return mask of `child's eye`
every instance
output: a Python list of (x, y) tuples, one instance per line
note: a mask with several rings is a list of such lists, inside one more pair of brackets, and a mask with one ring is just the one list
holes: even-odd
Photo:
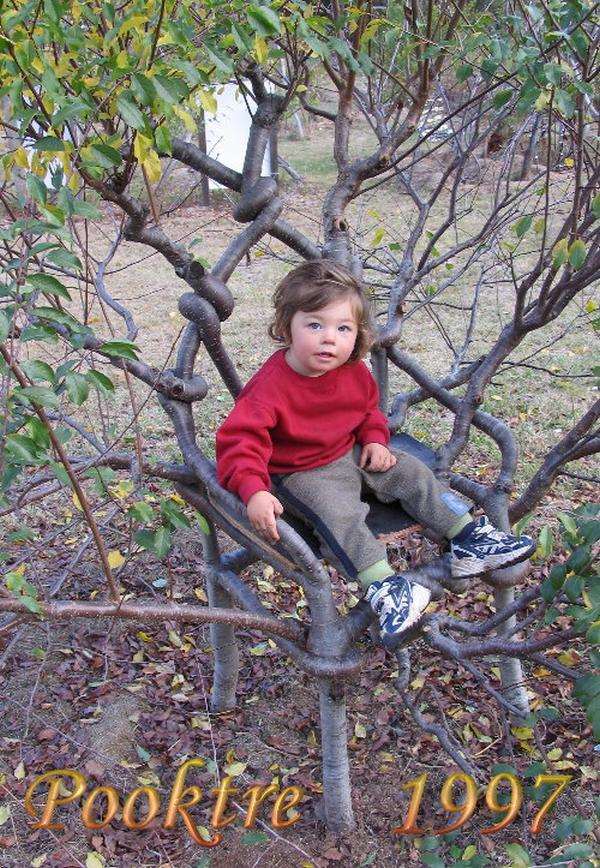
[(320, 323), (316, 322), (311, 322), (307, 324), (309, 328), (320, 328)]
[(340, 325), (340, 330), (352, 331), (350, 330), (352, 330), (350, 326), (346, 325), (342, 325), (341, 327)]

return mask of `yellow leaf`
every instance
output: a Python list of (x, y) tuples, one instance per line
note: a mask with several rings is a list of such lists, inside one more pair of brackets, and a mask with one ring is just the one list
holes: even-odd
[(571, 168), (574, 166), (574, 159), (570, 157), (569, 157), (564, 160), (564, 164), (566, 167)]
[(74, 492), (72, 496), (72, 500), (76, 508), (80, 511), (82, 511), (82, 507), (79, 499), (77, 494)]
[(511, 731), (519, 740), (524, 739), (528, 740), (533, 739), (533, 729), (530, 727), (511, 727)]
[(227, 775), (234, 777), (239, 775), (243, 773), (247, 767), (247, 763), (237, 761), (226, 765), (224, 769)]
[(365, 726), (358, 722), (355, 725), (354, 732), (356, 737), (361, 739), (366, 738), (367, 732)]
[(254, 41), (254, 52), (259, 63), (263, 63), (267, 59), (268, 53), (267, 45), (264, 39), (256, 35)]
[(395, 763), (397, 758), (394, 754), (387, 752), (379, 752), (378, 757), (384, 762), (391, 763)]
[(0, 805), (0, 826), (7, 822), (10, 817), (11, 813), (10, 806), (8, 805)]
[(86, 856), (86, 868), (104, 868), (106, 863), (104, 857), (99, 853), (95, 851), (89, 851)]
[(119, 550), (111, 550), (108, 554), (108, 562), (111, 569), (116, 569), (123, 565), (125, 559)]
[(135, 138), (134, 145), (134, 155), (139, 162), (144, 162), (152, 147), (152, 140), (140, 133), (138, 133)]
[(132, 657), (132, 662), (137, 663), (142, 663), (144, 660), (144, 655), (142, 650), (138, 650)]
[(259, 644), (249, 649), (249, 653), (254, 656), (264, 656), (267, 650), (266, 643), (259, 643)]
[(548, 753), (548, 757), (551, 761), (555, 761), (559, 759), (562, 755), (562, 749), (558, 747), (551, 749)]
[(47, 858), (47, 854), (42, 854), (39, 856), (34, 858), (30, 863), (31, 868), (39, 868), (46, 862)]
[(307, 744), (310, 746), (315, 746), (317, 745), (317, 741), (316, 736), (314, 730), (311, 729), (311, 730), (308, 735), (307, 740)]
[(24, 148), (18, 147), (14, 153), (14, 160), (16, 165), (20, 168), (29, 169), (29, 160), (26, 152)]
[(217, 112), (217, 101), (213, 93), (214, 92), (201, 90), (199, 92), (199, 98), (202, 106), (204, 110), (214, 114), (218, 113)]
[(172, 629), (168, 631), (168, 636), (170, 643), (176, 647), (181, 648), (182, 642), (178, 633)]
[(126, 498), (129, 493), (133, 490), (133, 482), (129, 480), (121, 480), (118, 484), (110, 486), (110, 491), (117, 499), (122, 500)]
[(410, 685), (412, 689), (421, 689), (424, 685), (424, 677), (420, 676), (412, 680), (411, 685)]
[(16, 780), (23, 780), (25, 776), (25, 769), (23, 761), (19, 762), (14, 771), (13, 774)]
[(194, 119), (191, 114), (180, 106), (174, 104), (172, 107), (174, 113), (183, 121), (184, 125), (188, 131), (193, 133), (197, 132), (197, 125)]
[(151, 183), (157, 183), (160, 179), (162, 175), (162, 167), (160, 159), (156, 151), (151, 150), (147, 158), (143, 160), (142, 164), (148, 178)]

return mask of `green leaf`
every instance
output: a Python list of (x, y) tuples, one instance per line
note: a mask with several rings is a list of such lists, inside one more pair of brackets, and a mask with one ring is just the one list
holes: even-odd
[(15, 397), (23, 397), (27, 398), (28, 402), (32, 402), (43, 407), (58, 408), (59, 402), (57, 395), (49, 388), (41, 386), (28, 386), (15, 391)]
[(55, 383), (55, 375), (53, 369), (47, 363), (40, 360), (26, 360), (21, 363), (21, 367), (30, 379), (35, 380), (46, 380), (51, 383)]
[(210, 59), (220, 71), (230, 75), (233, 71), (233, 64), (230, 58), (225, 54), (217, 49), (214, 45), (210, 45), (205, 43), (204, 47)]
[(48, 135), (49, 136), (44, 136), (33, 143), (32, 148), (37, 151), (54, 152), (61, 152), (66, 150), (66, 142), (56, 137)]
[(252, 39), (243, 27), (238, 24), (233, 23), (231, 27), (231, 32), (235, 43), (240, 52), (244, 54), (252, 51)]
[(28, 174), (26, 180), (26, 187), (28, 192), (32, 199), (40, 204), (45, 204), (47, 197), (47, 190), (45, 185), (39, 177), (33, 174)]
[(154, 132), (155, 143), (158, 154), (172, 154), (172, 144), (170, 132), (166, 124), (161, 124)]
[(72, 268), (76, 270), (81, 270), (82, 266), (81, 262), (77, 256), (70, 251), (63, 248), (53, 250), (47, 254), (46, 259), (56, 265), (62, 268)]
[(101, 217), (102, 215), (101, 211), (91, 202), (86, 201), (80, 198), (75, 197), (72, 202), (73, 213), (88, 219), (96, 219)]
[(188, 528), (191, 524), (180, 507), (175, 502), (169, 499), (162, 502), (161, 507), (161, 515), (175, 528)]
[(600, 194), (597, 194), (593, 200), (591, 206), (592, 211), (596, 219), (600, 219)]
[(52, 307), (44, 306), (34, 307), (32, 312), (35, 316), (73, 328), (79, 325), (75, 319), (68, 312), (58, 310)]
[(64, 285), (56, 278), (50, 275), (43, 273), (31, 274), (27, 276), (27, 282), (37, 289), (41, 291), (60, 296), (68, 300), (72, 300), (68, 291)]
[(496, 93), (492, 100), (494, 108), (499, 109), (503, 107), (510, 100), (513, 95), (513, 91), (510, 89), (506, 89)]
[(468, 79), (473, 73), (473, 67), (469, 64), (464, 64), (457, 68), (456, 77), (458, 82), (462, 83)]
[(565, 513), (558, 513), (557, 516), (559, 520), (567, 532), (573, 535), (577, 535), (577, 526), (573, 518), (569, 515)]
[(145, 128), (146, 123), (143, 114), (128, 93), (122, 92), (117, 98), (117, 107), (124, 121), (130, 126), (137, 130), (141, 130)]
[(558, 88), (554, 92), (554, 105), (566, 119), (572, 117), (575, 112), (576, 105), (573, 99), (569, 93)]
[(530, 214), (522, 217), (514, 224), (513, 228), (518, 238), (522, 238), (531, 226), (533, 218)]
[(90, 152), (94, 160), (94, 164), (108, 169), (119, 166), (122, 161), (122, 157), (119, 151), (107, 145), (100, 143), (95, 143), (90, 146)]
[(65, 385), (70, 399), (80, 407), (87, 399), (89, 394), (89, 383), (84, 375), (77, 373), (68, 373), (65, 378)]
[(576, 239), (571, 245), (568, 251), (569, 261), (575, 270), (579, 269), (584, 264), (586, 257), (586, 248), (585, 243), (580, 239)]
[(124, 340), (114, 340), (103, 343), (98, 350), (111, 356), (124, 358), (134, 360), (138, 359), (137, 353), (139, 352), (138, 348), (132, 342)]
[(164, 557), (169, 552), (171, 545), (171, 532), (165, 527), (159, 527), (155, 533), (154, 550), (158, 557)]
[(137, 501), (129, 508), (128, 512), (135, 520), (145, 524), (150, 523), (154, 520), (155, 515), (154, 511), (150, 505), (144, 501)]
[(591, 645), (600, 645), (600, 621), (596, 621), (589, 629), (586, 634), (587, 639)]
[(131, 79), (132, 89), (137, 100), (143, 105), (151, 105), (156, 95), (153, 84), (145, 75), (136, 72)]
[(90, 370), (85, 375), (92, 386), (95, 386), (102, 391), (112, 393), (115, 389), (113, 382), (108, 376), (101, 372), (94, 370)]
[(140, 530), (134, 536), (135, 540), (144, 548), (153, 552), (159, 557), (163, 557), (168, 553), (171, 543), (171, 535), (169, 530), (164, 527), (160, 527), (155, 533), (147, 530)]
[(149, 761), (152, 755), (144, 748), (136, 744), (136, 751), (141, 760), (145, 762)]
[(169, 77), (161, 75), (156, 75), (152, 80), (154, 87), (159, 98), (170, 105), (177, 103), (188, 96), (189, 90), (183, 80), (178, 77)]
[(21, 462), (28, 462), (37, 460), (37, 448), (36, 444), (31, 438), (18, 434), (12, 434), (7, 437), (5, 443), (5, 448), (14, 460)]
[(275, 11), (268, 7), (251, 4), (246, 7), (246, 12), (250, 23), (259, 35), (265, 37), (276, 35), (281, 32), (281, 27), (279, 19)]
[(546, 558), (552, 553), (554, 544), (552, 532), (549, 526), (545, 526), (540, 532), (538, 540), (538, 548), (536, 554), (541, 557)]
[(437, 854), (429, 852), (421, 853), (421, 859), (422, 863), (430, 868), (446, 868), (446, 863)]
[(552, 264), (554, 269), (558, 269), (567, 262), (568, 256), (568, 239), (561, 239), (555, 246), (553, 250), (553, 260)]
[(10, 328), (10, 322), (8, 318), (4, 312), (0, 310), (0, 342), (5, 341), (8, 336)]
[(201, 530), (204, 535), (209, 536), (210, 534), (210, 528), (206, 519), (200, 512), (196, 512), (196, 519), (199, 525)]
[(518, 844), (514, 843), (506, 844), (504, 848), (511, 861), (510, 862), (510, 868), (528, 868), (533, 864), (530, 857), (526, 850)]
[(26, 595), (21, 595), (20, 600), (27, 609), (31, 612), (35, 614), (41, 614), (42, 610), (38, 602), (33, 597)]
[(249, 846), (266, 843), (269, 841), (269, 837), (266, 833), (256, 830), (252, 830), (243, 834), (240, 840), (242, 845)]

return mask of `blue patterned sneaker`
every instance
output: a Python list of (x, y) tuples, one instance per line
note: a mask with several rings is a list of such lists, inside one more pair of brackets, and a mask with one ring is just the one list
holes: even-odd
[(400, 574), (394, 574), (382, 580), (373, 582), (367, 590), (365, 597), (373, 610), (378, 616), (380, 627), (380, 634), (383, 644), (387, 647), (392, 648), (398, 643), (404, 632), (418, 624), (430, 600), (431, 596), (429, 589), (418, 584), (413, 584)]
[(518, 537), (512, 534), (503, 532), (494, 527), (486, 516), (482, 515), (477, 521), (470, 522), (459, 534), (450, 541), (451, 563), (452, 577), (472, 577), (496, 569), (507, 567), (528, 559), (536, 549), (536, 544), (532, 538), (525, 535)]

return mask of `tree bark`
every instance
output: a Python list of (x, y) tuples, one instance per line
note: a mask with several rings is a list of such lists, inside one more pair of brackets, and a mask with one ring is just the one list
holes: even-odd
[[(211, 623), (210, 628), (211, 642), (214, 654), (214, 670), (211, 694), (211, 711), (218, 712), (234, 708), (236, 704), (236, 691), (239, 669), (239, 652), (234, 627), (223, 623)], [(233, 603), (229, 594), (219, 586), (214, 576), (207, 576), (207, 589), (210, 606), (229, 608), (233, 608)]]
[(319, 683), (320, 695), (320, 710), (323, 776), (323, 792), (326, 824), (329, 830), (338, 833), (349, 832), (355, 825), (351, 799), (350, 774), (347, 747), (346, 705), (344, 688), (340, 684), (328, 679), (321, 679)]

